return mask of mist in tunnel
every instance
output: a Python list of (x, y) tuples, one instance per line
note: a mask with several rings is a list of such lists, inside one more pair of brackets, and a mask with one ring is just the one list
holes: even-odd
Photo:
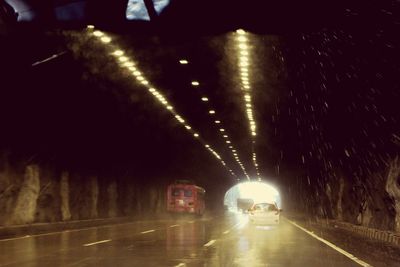
[(252, 181), (245, 182), (239, 183), (232, 187), (225, 193), (224, 200), (224, 204), (226, 208), (230, 211), (238, 211), (243, 210), (248, 206), (254, 203), (275, 203), (280, 208), (282, 207), (281, 196), (278, 190), (273, 186), (269, 184), (264, 182)]

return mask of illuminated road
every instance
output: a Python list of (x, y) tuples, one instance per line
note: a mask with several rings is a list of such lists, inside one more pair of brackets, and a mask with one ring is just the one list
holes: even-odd
[(117, 267), (130, 266), (270, 266), (362, 266), (288, 222), (284, 221), (277, 227), (256, 227), (248, 225), (245, 216), (221, 216), (204, 219), (165, 220), (137, 222), (57, 233), (26, 237), (0, 241), (0, 266), (17, 266), (21, 267), (48, 266), (54, 267), (73, 266), (77, 267), (82, 266), (113, 266)]

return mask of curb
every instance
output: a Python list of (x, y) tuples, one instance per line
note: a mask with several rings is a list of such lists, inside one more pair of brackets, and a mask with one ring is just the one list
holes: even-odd
[(329, 227), (343, 229), (371, 239), (386, 242), (396, 246), (400, 246), (400, 233), (391, 231), (386, 231), (353, 224), (345, 222), (335, 220), (323, 219), (317, 219), (316, 224)]

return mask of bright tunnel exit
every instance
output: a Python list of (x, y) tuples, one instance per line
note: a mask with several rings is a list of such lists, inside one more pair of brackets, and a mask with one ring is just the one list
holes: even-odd
[(240, 211), (245, 212), (252, 204), (261, 203), (275, 203), (281, 209), (281, 198), (278, 190), (274, 187), (264, 182), (250, 181), (246, 182), (240, 183), (230, 188), (226, 193), (224, 199), (224, 204), (226, 208), (230, 211)]

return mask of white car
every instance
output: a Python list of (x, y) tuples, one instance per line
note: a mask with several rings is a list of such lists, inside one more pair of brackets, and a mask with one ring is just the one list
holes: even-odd
[(257, 203), (252, 206), (249, 210), (249, 219), (251, 223), (256, 224), (260, 224), (275, 225), (279, 224), (280, 220), (280, 214), (282, 210), (278, 208), (276, 204), (274, 203)]

